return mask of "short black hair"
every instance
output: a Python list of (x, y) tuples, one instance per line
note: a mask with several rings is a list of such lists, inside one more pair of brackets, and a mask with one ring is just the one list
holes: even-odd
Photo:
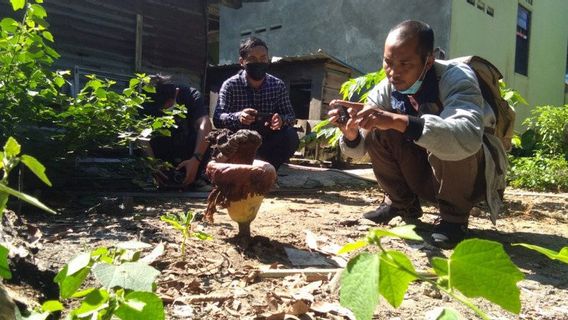
[(257, 37), (251, 36), (241, 41), (239, 49), (239, 56), (244, 59), (246, 59), (250, 50), (251, 49), (258, 46), (262, 46), (268, 50), (268, 48), (265, 42)]
[(172, 81), (172, 77), (168, 75), (162, 74), (156, 74), (150, 76), (150, 84), (154, 87), (156, 92), (148, 95), (156, 105), (159, 108), (163, 107), (164, 104), (167, 100), (175, 98), (176, 94), (176, 85)]
[(399, 31), (399, 37), (404, 40), (409, 39), (416, 37), (418, 38), (418, 44), (417, 53), (425, 60), (427, 56), (433, 54), (434, 46), (434, 33), (432, 28), (427, 24), (421, 21), (413, 20), (406, 20), (393, 27), (389, 32), (389, 34), (394, 31)]

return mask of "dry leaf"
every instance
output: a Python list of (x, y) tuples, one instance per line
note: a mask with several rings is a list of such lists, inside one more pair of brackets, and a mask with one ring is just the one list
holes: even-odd
[(301, 315), (306, 313), (309, 311), (309, 307), (305, 302), (301, 301), (296, 301), (289, 307), (286, 313), (288, 314), (297, 315)]
[(348, 309), (343, 307), (338, 304), (326, 302), (317, 302), (311, 305), (310, 310), (320, 313), (325, 314), (336, 314), (341, 316), (346, 317), (351, 320), (355, 320), (356, 319), (353, 313)]

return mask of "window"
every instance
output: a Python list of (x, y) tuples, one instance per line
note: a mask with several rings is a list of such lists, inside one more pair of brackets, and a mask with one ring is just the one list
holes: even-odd
[(515, 67), (515, 72), (524, 75), (528, 75), (529, 46), (530, 29), (531, 17), (531, 12), (522, 6), (520, 4), (518, 8), (516, 39)]
[(248, 36), (252, 34), (252, 31), (250, 30), (243, 30), (245, 31), (241, 31), (240, 35), (242, 36), (240, 37)]
[(494, 15), (494, 10), (493, 8), (488, 6), (486, 10), (486, 12), (488, 15), (493, 17)]
[(483, 1), (479, 0), (478, 0), (477, 4), (477, 8), (483, 11), (485, 11), (485, 3)]
[(475, 0), (466, 0), (468, 3), (474, 6), (475, 6)]

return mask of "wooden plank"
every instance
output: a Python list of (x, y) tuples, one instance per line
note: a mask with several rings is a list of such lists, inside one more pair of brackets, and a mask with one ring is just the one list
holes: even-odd
[(309, 276), (320, 275), (318, 276), (324, 275), (328, 275), (334, 273), (340, 272), (344, 269), (340, 268), (325, 269), (325, 268), (314, 269), (310, 268), (311, 269), (273, 269), (261, 270), (259, 274), (260, 278), (281, 278), (289, 276), (301, 274)]
[(143, 17), (141, 14), (137, 14), (136, 17), (136, 30), (135, 53), (135, 71), (137, 72), (141, 72), (142, 66), (142, 52), (143, 46), (142, 48), (143, 40)]

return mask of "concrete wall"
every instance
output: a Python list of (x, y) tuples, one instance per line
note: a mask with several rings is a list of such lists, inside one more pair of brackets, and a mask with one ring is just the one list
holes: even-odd
[[(449, 54), (450, 58), (465, 55), (479, 55), (494, 63), (501, 71), (508, 86), (518, 90), (528, 102), (530, 107), (520, 105), (517, 109), (517, 120), (516, 127), (520, 130), (523, 119), (530, 115), (530, 110), (537, 105), (563, 105), (565, 100), (564, 83), (564, 78), (566, 67), (568, 32), (568, 1), (562, 0), (533, 1), (521, 0), (516, 1), (484, 0), (485, 10), (480, 10), (477, 5), (473, 6), (465, 0), (453, 0), (452, 12)], [(529, 59), (527, 76), (515, 73), (515, 59), (517, 12), (519, 3), (532, 12), (532, 18), (529, 40)], [(487, 6), (494, 9), (494, 17), (487, 15)]]
[(344, 61), (363, 72), (376, 71), (381, 65), (384, 40), (390, 28), (405, 19), (416, 19), (425, 21), (433, 27), (436, 33), (436, 45), (448, 49), (451, 7), (451, 0), (400, 0), (396, 1), (380, 0), (272, 0), (267, 2), (251, 3), (244, 3), (241, 9), (232, 9), (222, 6), (220, 10), (220, 64), (237, 62), (239, 41), (247, 36), (240, 36), (244, 32), (248, 32), (267, 41), (272, 56), (292, 56), (315, 52), (320, 48)]

